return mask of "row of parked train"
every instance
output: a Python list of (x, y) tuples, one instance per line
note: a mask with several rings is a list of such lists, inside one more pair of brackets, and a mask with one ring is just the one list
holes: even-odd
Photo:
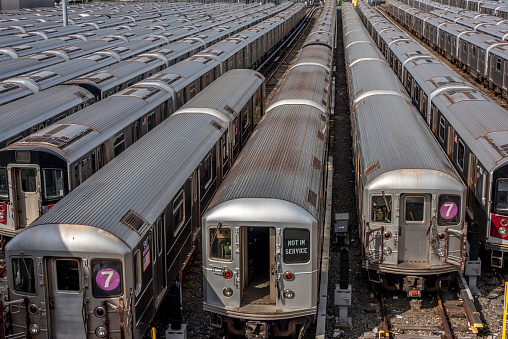
[[(0, 85), (1, 96), (0, 103), (3, 104), (19, 98), (45, 89), (105, 67), (140, 55), (190, 36), (199, 36), (201, 32), (214, 28), (224, 34), (234, 34), (237, 23), (247, 19), (253, 21), (266, 14), (273, 4), (260, 6), (256, 4), (231, 9), (231, 13), (223, 14), (224, 10), (220, 8), (210, 12), (214, 17), (202, 14), (197, 14), (189, 18), (168, 18), (163, 22), (141, 21), (135, 24), (124, 25), (81, 34), (80, 36), (74, 35), (0, 49), (0, 53), (5, 53), (0, 58), (5, 58), (0, 63), (0, 77), (3, 81)], [(205, 35), (202, 39), (195, 39), (194, 43), (204, 44)], [(163, 54), (159, 59), (166, 61)]]
[(110, 5), (99, 5), (89, 4), (77, 6), (68, 5), (68, 26), (63, 27), (62, 11), (61, 7), (49, 8), (35, 8), (30, 11), (26, 9), (14, 10), (3, 10), (0, 19), (0, 37), (15, 35), (27, 42), (38, 36), (34, 41), (50, 37), (65, 35), (80, 31), (75, 29), (82, 26), (82, 30), (103, 28), (121, 25), (126, 23), (147, 20), (157, 20), (162, 17), (178, 14), (191, 14), (201, 8), (211, 7), (216, 5), (201, 5), (194, 3), (161, 3), (131, 4), (118, 3)]
[[(141, 338), (162, 304), (169, 285), (202, 237), (205, 281), (205, 304), (214, 315), (214, 325), (226, 327), (229, 332), (253, 335), (262, 329), (267, 334), (290, 334), (308, 326), (316, 317), (320, 234), (323, 217), (324, 177), (326, 162), (336, 8), (331, 2), (324, 9), (296, 62), (268, 108), (264, 108), (264, 77), (254, 71), (236, 69), (252, 67), (274, 50), (305, 16), (304, 4), (295, 4), (273, 17), (123, 90), (4, 149), (0, 159), (10, 158), (10, 163), (2, 166), (4, 198), (19, 197), (22, 191), (38, 218), (8, 243), (6, 250), (9, 284), (10, 335), (30, 335), (34, 338)], [(39, 218), (40, 207), (30, 195), (51, 208)], [(11, 214), (11, 200), (0, 203), (1, 210)], [(295, 86), (303, 80), (316, 86)], [(280, 157), (285, 152), (294, 152), (296, 157)], [(280, 217), (280, 208), (287, 211), (284, 221)], [(50, 207), (47, 198), (59, 198)], [(259, 206), (267, 213), (259, 213)]]
[[(377, 11), (360, 2), (359, 12), (375, 43), (379, 48), (404, 87), (412, 102), (442, 149), (452, 164), (454, 169), (467, 189), (464, 209), (456, 209), (468, 223), (476, 222), (479, 224), (482, 244), (490, 258), (490, 262), (493, 266), (502, 267), (508, 242), (507, 228), (508, 222), (508, 210), (506, 181), (508, 158), (505, 147), (508, 142), (507, 135), (508, 117), (505, 109), (497, 105), (450, 69), (385, 18)], [(433, 234), (439, 239), (448, 240), (449, 235), (433, 231), (434, 227), (439, 227), (441, 219), (439, 215), (431, 220), (427, 237), (431, 239)], [(437, 212), (444, 211), (440, 207)], [(445, 254), (448, 247), (444, 246)]]
[(439, 3), (450, 6), (457, 7), (462, 9), (500, 17), (508, 20), (508, 4), (504, 1), (477, 0), (437, 0)]
[[(5, 208), (5, 217), (1, 222), (0, 234), (13, 236), (45, 212), (63, 197), (174, 112), (222, 74), (231, 69), (251, 68), (258, 64), (275, 48), (302, 17), (303, 5), (293, 6), (286, 10), (288, 3), (277, 7), (267, 18), (282, 10), (280, 14), (251, 27), (250, 21), (239, 27), (245, 30), (201, 50), (198, 45), (190, 57), (167, 68), (141, 81), (131, 85), (132, 79), (128, 77), (122, 85), (125, 89), (65, 118), (54, 108), (68, 107), (69, 102), (62, 102), (64, 98), (58, 88), (65, 87), (66, 98), (79, 96), (85, 103), (75, 98), (74, 103), (82, 107), (95, 100), (87, 90), (74, 86), (59, 86), (49, 90), (55, 95), (42, 99), (46, 110), (41, 110), (41, 101), (26, 105), (24, 99), (5, 106), (18, 108), (5, 114), (5, 129), (3, 142), (18, 138), (0, 151), (0, 167), (3, 192), (0, 202)], [(246, 124), (238, 127), (238, 132), (229, 141), (236, 146), (231, 150), (236, 153), (245, 136), (241, 136), (250, 124)], [(19, 156), (24, 153), (28, 158), (20, 162)], [(52, 119), (57, 121), (47, 127), (43, 126)], [(33, 130), (34, 123), (42, 128)], [(23, 171), (15, 164), (22, 164)]]
[[(439, 10), (432, 10), (428, 13), (395, 0), (388, 0), (387, 7), (390, 15), (400, 21), (414, 34), (444, 55), (452, 62), (470, 74), (476, 79), (502, 95), (506, 99), (508, 99), (508, 78), (505, 71), (508, 64), (508, 45), (505, 41), (508, 37), (508, 23), (494, 23), (467, 18), (459, 14), (450, 13)], [(418, 1), (413, 1), (415, 5), (421, 7)]]

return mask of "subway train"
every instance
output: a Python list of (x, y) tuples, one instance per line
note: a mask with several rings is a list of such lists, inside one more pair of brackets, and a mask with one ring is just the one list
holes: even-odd
[(267, 338), (271, 336), (300, 336), (316, 318), (318, 302), (320, 259), (325, 206), (329, 112), (331, 99), (336, 25), (336, 4), (328, 1), (298, 55), (270, 103), (265, 115), (211, 202), (202, 219), (203, 310), (211, 312), (211, 325), (223, 329), (225, 333), (253, 338)]
[(467, 186), (466, 219), (469, 223), (478, 221), (482, 244), (491, 265), (495, 267), (503, 267), (508, 245), (508, 140), (508, 116), (505, 110), (480, 92), (387, 20), (375, 9), (361, 2), (358, 7), (359, 12), (374, 40), (385, 56), (434, 136)]
[(10, 322), (8, 333), (11, 337), (96, 339), (101, 338), (121, 339), (142, 338), (157, 311), (163, 303), (169, 284), (176, 279), (199, 239), (201, 215), (238, 155), (232, 150), (233, 142), (239, 132), (248, 137), (264, 112), (264, 77), (253, 70), (231, 70), (218, 79), (144, 137), (109, 163), (9, 242), (6, 247), (6, 257), (9, 274), (9, 302), (4, 302)]
[[(264, 18), (274, 16), (290, 6), (289, 1), (267, 13), (267, 9), (263, 10), (264, 15), (255, 15), (244, 16), (240, 13), (235, 13), (242, 17), (242, 21), (237, 20), (203, 32), (195, 39), (184, 39), (125, 61), (104, 68), (100, 66), (117, 62), (113, 55), (98, 52), (89, 57), (76, 59), (66, 63), (52, 66), (40, 72), (33, 72), (30, 76), (0, 82), (0, 103), (10, 102), (0, 108), (0, 118), (2, 122), (0, 129), (0, 147), (4, 147), (59, 120), (87, 106), (95, 101), (103, 99), (195, 54), (230, 34), (236, 33), (234, 37), (243, 38), (255, 52), (247, 54), (265, 55), (271, 47), (256, 41), (267, 31), (277, 28), (285, 18), (279, 17), (275, 20), (260, 22), (254, 27), (246, 29)], [(66, 84), (77, 86), (56, 85), (64, 78), (91, 68), (97, 69), (93, 72), (66, 82)], [(35, 91), (41, 88), (49, 88), (33, 95), (26, 84), (32, 84), (31, 88)], [(253, 56), (254, 65), (264, 59)], [(188, 27), (190, 33), (196, 29)], [(76, 93), (77, 98), (68, 93)], [(29, 96), (19, 100), (17, 98)], [(244, 29), (242, 34), (237, 33)]]
[(344, 41), (347, 79), (350, 103), (359, 232), (362, 245), (362, 266), (367, 270), (369, 279), (377, 287), (406, 292), (409, 297), (420, 297), (422, 291), (432, 291), (447, 287), (457, 271), (463, 271), (466, 255), (467, 228), (466, 217), (466, 188), (457, 172), (431, 133), (396, 76), (369, 34), (352, 5), (344, 3), (342, 7), (343, 22), (349, 23), (344, 28)]
[(508, 100), (508, 76), (505, 71), (508, 66), (508, 28), (508, 24), (500, 24), (480, 22), (471, 22), (472, 19), (467, 20), (455, 20), (456, 25), (448, 19), (440, 18), (434, 15), (425, 13), (417, 9), (409, 7), (396, 0), (388, 0), (386, 4), (390, 15), (403, 24), (413, 33), (423, 40), (431, 47), (437, 50), (458, 66), (463, 69), (476, 79)]
[[(274, 49), (305, 15), (304, 4), (295, 4), (285, 11), (270, 19), (270, 25), (262, 24), (257, 34), (243, 41), (235, 38), (229, 38), (144, 80), (32, 134), (0, 150), (0, 217), (0, 235), (12, 237), (59, 201), (70, 191), (82, 183), (110, 161), (168, 117), (221, 75), (230, 70), (250, 67)], [(240, 132), (241, 128), (237, 126), (239, 132), (230, 138), (232, 152), (237, 154), (246, 137)]]

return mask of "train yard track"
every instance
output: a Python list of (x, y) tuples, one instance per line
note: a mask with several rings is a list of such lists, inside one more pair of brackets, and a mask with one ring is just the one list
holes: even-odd
[(396, 293), (384, 292), (379, 294), (379, 302), (381, 321), (378, 336), (401, 339), (424, 338), (448, 339), (471, 338), (477, 333), (481, 323), (477, 312), (468, 300), (466, 287), (457, 286), (452, 289), (423, 294), (422, 298), (415, 299)]
[(306, 38), (314, 24), (316, 19), (321, 11), (320, 9), (312, 8), (302, 22), (294, 31), (290, 37), (283, 43), (279, 47), (263, 64), (258, 67), (257, 71), (261, 72), (266, 77), (266, 97), (265, 104), (269, 103), (275, 93), (274, 89), (278, 88), (278, 86), (283, 79), (283, 76), (298, 54)]

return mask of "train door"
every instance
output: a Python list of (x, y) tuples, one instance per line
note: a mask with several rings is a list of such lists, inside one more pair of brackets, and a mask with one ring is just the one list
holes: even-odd
[(27, 226), (40, 216), (41, 204), (41, 191), (40, 170), (38, 166), (34, 165), (20, 167), (17, 164), (17, 167), (8, 166), (10, 177), (9, 181), (12, 188), (15, 216), (17, 228), (22, 228)]
[(81, 261), (76, 258), (61, 258), (49, 257), (45, 259), (45, 266), (47, 281), (47, 294), (49, 317), (48, 322), (49, 334), (49, 338), (58, 339), (76, 338), (77, 339), (87, 339), (86, 328), (83, 318), (83, 305), (84, 299), (82, 285), (82, 270)]
[(274, 268), (275, 266), (275, 233), (275, 228), (267, 227), (242, 227), (240, 232), (242, 241), (241, 244), (241, 293), (242, 305), (253, 304), (276, 304), (275, 284), (276, 276)]
[(399, 254), (398, 261), (401, 262), (411, 261), (416, 262), (428, 262), (429, 254), (429, 243), (427, 233), (430, 223), (431, 195), (427, 194), (402, 194), (400, 200), (400, 231)]
[(154, 254), (153, 252), (154, 262), (154, 284), (155, 306), (157, 308), (162, 300), (164, 296), (167, 289), (167, 282), (165, 246), (165, 234), (164, 219), (160, 216), (155, 223), (153, 230)]

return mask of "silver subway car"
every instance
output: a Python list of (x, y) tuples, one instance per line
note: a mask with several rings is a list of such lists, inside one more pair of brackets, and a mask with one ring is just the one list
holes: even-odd
[(109, 163), (9, 242), (5, 250), (9, 274), (9, 302), (4, 304), (12, 323), (8, 333), (11, 337), (51, 338), (108, 338), (117, 339), (142, 338), (163, 301), (169, 284), (174, 281), (199, 240), (201, 216), (235, 159), (232, 149), (237, 132), (248, 138), (263, 111), (264, 91), (264, 78), (257, 72), (250, 70), (235, 70), (225, 74), (143, 138)]
[(277, 336), (298, 335), (299, 331), (308, 327), (315, 319), (317, 310), (322, 228), (324, 219), (324, 181), (326, 177), (328, 118), (330, 101), (336, 8), (334, 2), (328, 2), (312, 32), (267, 109), (267, 113), (249, 140), (203, 217), (202, 243), (204, 284), (204, 310), (211, 312), (212, 325), (223, 328), (227, 333), (254, 338), (267, 338), (273, 335)]
[(362, 245), (363, 266), (368, 272), (370, 281), (375, 282), (388, 289), (399, 289), (407, 292), (409, 296), (420, 296), (422, 290), (435, 290), (445, 285), (457, 270), (463, 270), (467, 229), (465, 218), (466, 188), (458, 174), (430, 132), (387, 62), (372, 40), (352, 6), (343, 3), (343, 20), (349, 22), (345, 29), (345, 52), (350, 102), (359, 217), (359, 228)]

